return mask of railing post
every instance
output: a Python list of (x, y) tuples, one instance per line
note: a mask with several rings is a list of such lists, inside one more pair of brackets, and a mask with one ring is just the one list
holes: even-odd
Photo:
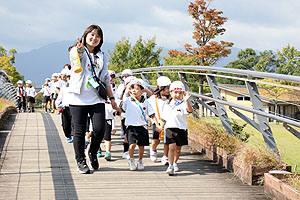
[[(233, 135), (234, 135), (234, 133), (232, 129), (232, 127), (229, 120), (227, 113), (223, 104), (216, 103), (215, 102), (218, 113), (218, 117), (219, 116), (224, 127), (228, 134)], [(211, 90), (213, 97), (213, 98), (221, 100), (221, 95), (217, 84), (216, 81), (215, 77), (211, 75), (205, 75), (207, 76), (207, 80)]]
[[(269, 123), (266, 117), (258, 115), (257, 114), (257, 118), (259, 123), (260, 131), (262, 134), (267, 147), (275, 151), (278, 151), (275, 140), (274, 139)], [(257, 86), (255, 82), (247, 81), (246, 80), (246, 85), (249, 92), (250, 98), (251, 96), (251, 101), (255, 110), (264, 111), (263, 103), (262, 103), (258, 90)]]

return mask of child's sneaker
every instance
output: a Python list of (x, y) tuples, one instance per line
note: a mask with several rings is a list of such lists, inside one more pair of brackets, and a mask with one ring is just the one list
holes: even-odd
[(97, 157), (101, 157), (102, 156), (102, 152), (100, 147), (97, 152)]
[(111, 153), (110, 152), (106, 152), (105, 155), (105, 157), (104, 158), (108, 161), (112, 160), (111, 159)]
[(175, 163), (173, 164), (174, 168), (174, 172), (179, 172), (179, 168), (177, 163)]
[(136, 170), (136, 166), (135, 163), (134, 158), (132, 158), (128, 160), (130, 171), (135, 171)]
[(67, 138), (66, 141), (68, 143), (72, 143), (73, 141), (74, 140), (70, 137), (71, 138)]
[(125, 151), (127, 152), (123, 152), (122, 157), (124, 159), (129, 159), (129, 151)]
[(144, 170), (144, 166), (142, 160), (139, 160), (137, 163), (137, 170)]
[(154, 150), (150, 149), (150, 157), (151, 161), (156, 162), (157, 160), (157, 150), (153, 151)]
[(161, 160), (161, 163), (164, 165), (168, 165), (168, 157), (164, 156), (163, 156)]
[(167, 168), (166, 172), (167, 174), (172, 175), (174, 174), (174, 167), (175, 166), (171, 165)]

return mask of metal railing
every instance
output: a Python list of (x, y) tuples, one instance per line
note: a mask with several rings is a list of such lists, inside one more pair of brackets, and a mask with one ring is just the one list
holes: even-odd
[[(278, 151), (276, 143), (268, 120), (271, 119), (298, 127), (300, 127), (300, 122), (291, 118), (276, 115), (265, 111), (263, 104), (263, 102), (258, 90), (257, 83), (287, 88), (293, 90), (300, 90), (300, 87), (293, 86), (270, 82), (261, 81), (262, 78), (286, 81), (296, 83), (300, 83), (300, 77), (294, 76), (270, 73), (244, 70), (227, 68), (204, 66), (158, 66), (160, 67), (155, 67), (135, 69), (132, 70), (135, 75), (141, 75), (142, 79), (148, 83), (149, 83), (147, 76), (154, 73), (158, 76), (169, 73), (176, 73), (179, 75), (179, 79), (183, 82), (188, 90), (190, 90), (189, 80), (186, 75), (200, 75), (205, 76), (211, 91), (212, 97), (202, 94), (191, 92), (192, 97), (191, 102), (195, 108), (199, 104), (210, 111), (220, 118), (223, 125), (228, 134), (234, 135), (229, 119), (225, 105), (229, 107), (229, 110), (253, 127), (262, 134), (267, 147), (275, 151)], [(243, 94), (243, 96), (249, 96), (252, 103), (252, 108), (224, 100), (219, 90), (224, 89), (224, 86), (218, 84), (216, 77), (244, 81), (248, 92)], [(246, 111), (256, 115), (258, 119), (254, 120), (249, 118), (239, 111), (240, 110)], [(292, 133), (300, 140), (300, 133), (294, 130)], [(207, 104), (208, 101), (212, 102), (216, 105), (212, 106)], [(272, 100), (267, 100), (272, 103)], [(118, 77), (121, 74), (117, 74)]]
[(12, 84), (10, 79), (6, 72), (0, 67), (0, 98), (4, 98), (9, 100), (13, 102), (14, 102), (15, 106), (17, 103), (17, 95), (15, 86)]

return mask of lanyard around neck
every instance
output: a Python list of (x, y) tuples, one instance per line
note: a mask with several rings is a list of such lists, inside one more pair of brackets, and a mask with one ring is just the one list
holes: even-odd
[(147, 123), (148, 123), (148, 119), (147, 121), (146, 116), (143, 110), (143, 109), (140, 104), (136, 98), (132, 97), (132, 98), (139, 107), (142, 113), (143, 117), (146, 122)]

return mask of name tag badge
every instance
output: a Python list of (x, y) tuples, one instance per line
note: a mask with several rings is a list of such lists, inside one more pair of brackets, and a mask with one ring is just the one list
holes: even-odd
[(94, 87), (92, 88), (97, 88), (99, 85), (94, 79), (90, 77), (89, 79), (88, 77), (88, 84), (87, 85)]

